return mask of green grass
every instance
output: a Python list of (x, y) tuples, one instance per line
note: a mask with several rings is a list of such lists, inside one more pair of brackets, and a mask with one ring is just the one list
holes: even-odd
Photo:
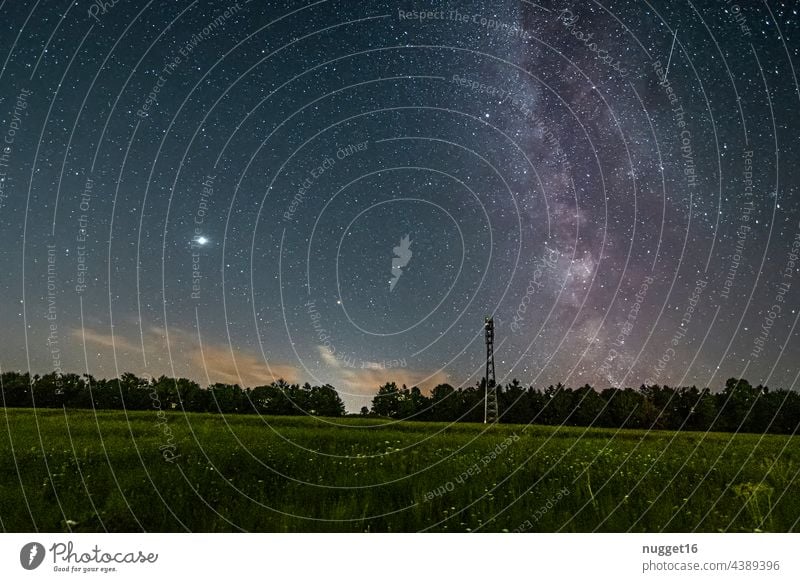
[(630, 431), (507, 425), (489, 428), (474, 424), (394, 423), (371, 419), (322, 419), (167, 413), (166, 425), (173, 432), (176, 460), (166, 463), (159, 450), (168, 440), (154, 412), (109, 412), (7, 409), (0, 416), (0, 524), (5, 531), (359, 531), (661, 531), (788, 531), (800, 528), (800, 437)]

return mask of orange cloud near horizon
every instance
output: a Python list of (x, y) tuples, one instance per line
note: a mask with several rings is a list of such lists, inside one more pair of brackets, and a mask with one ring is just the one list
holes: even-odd
[[(301, 380), (299, 370), (290, 364), (279, 362), (266, 362), (257, 354), (218, 344), (202, 344), (189, 332), (171, 328), (168, 341), (161, 329), (153, 327), (146, 331), (144, 341), (138, 344), (129, 338), (117, 333), (113, 335), (86, 328), (72, 330), (71, 336), (97, 348), (114, 351), (118, 359), (133, 361), (133, 357), (138, 355), (142, 362), (131, 372), (156, 376), (166, 374), (187, 377), (202, 383), (226, 383), (253, 386), (283, 379), (291, 383), (297, 383)], [(176, 358), (171, 354), (180, 354), (180, 361)]]
[[(399, 367), (394, 368), (362, 367), (348, 366), (323, 347), (318, 346), (322, 364), (322, 378), (313, 378), (314, 374), (290, 363), (265, 361), (261, 354), (223, 344), (200, 342), (192, 332), (171, 327), (167, 336), (162, 328), (152, 327), (144, 331), (144, 338), (131, 338), (119, 333), (105, 333), (89, 328), (71, 330), (71, 336), (97, 351), (97, 361), (89, 363), (94, 373), (115, 375), (128, 371), (141, 375), (157, 376), (164, 375), (189, 378), (203, 385), (216, 383), (237, 384), (244, 387), (254, 387), (282, 379), (292, 384), (300, 384), (306, 381), (319, 384), (330, 384), (337, 389), (349, 409), (354, 410), (369, 402), (381, 386), (393, 381), (399, 386), (417, 386), (427, 394), (436, 385), (451, 381), (445, 371), (428, 372)], [(115, 361), (140, 362), (131, 369), (109, 370), (103, 360), (107, 353), (116, 355)]]

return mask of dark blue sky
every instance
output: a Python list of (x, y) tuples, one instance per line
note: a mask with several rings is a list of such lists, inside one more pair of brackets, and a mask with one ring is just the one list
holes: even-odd
[(351, 410), (366, 404), (381, 382), (473, 384), (481, 374), (483, 315), (495, 314), (497, 376), (543, 387), (551, 383), (636, 386), (645, 381), (719, 388), (730, 375), (788, 388), (797, 378), (798, 225), (798, 25), (796, 4), (703, 2), (695, 4), (512, 2), (139, 2), (0, 2), (0, 273), (0, 364), (3, 370), (70, 371), (110, 377), (125, 371), (255, 385), (276, 377), (336, 385)]

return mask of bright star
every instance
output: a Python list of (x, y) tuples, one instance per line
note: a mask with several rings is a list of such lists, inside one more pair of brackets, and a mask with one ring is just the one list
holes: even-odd
[(196, 237), (195, 242), (199, 245), (203, 246), (209, 242), (207, 238), (203, 236), (200, 236)]

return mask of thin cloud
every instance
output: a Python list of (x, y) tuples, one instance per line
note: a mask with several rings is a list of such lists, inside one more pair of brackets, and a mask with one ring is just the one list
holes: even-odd
[[(72, 330), (71, 336), (102, 352), (114, 352), (120, 364), (120, 373), (127, 371), (157, 376), (162, 374), (184, 376), (195, 380), (202, 384), (219, 382), (247, 386), (266, 384), (281, 378), (291, 383), (300, 382), (299, 370), (290, 364), (279, 362), (266, 362), (256, 353), (238, 349), (232, 350), (224, 344), (203, 343), (202, 348), (194, 334), (184, 330), (169, 328), (169, 341), (162, 328), (152, 327), (145, 331), (144, 342), (144, 358), (142, 358), (142, 344), (138, 338), (130, 338), (118, 333), (113, 335), (88, 328)], [(168, 357), (168, 353), (172, 353), (172, 363)], [(105, 367), (97, 361), (97, 366), (90, 367)], [(103, 373), (115, 373), (104, 369)]]
[(332, 382), (342, 393), (361, 398), (374, 396), (380, 386), (388, 382), (394, 382), (399, 386), (404, 384), (409, 387), (417, 386), (427, 392), (437, 385), (449, 382), (449, 376), (441, 370), (432, 373), (400, 367), (390, 368), (380, 368), (370, 362), (358, 362), (356, 367), (351, 367), (338, 358), (326, 347), (321, 345), (317, 347), (321, 359), (328, 367), (327, 373), (338, 383)]

